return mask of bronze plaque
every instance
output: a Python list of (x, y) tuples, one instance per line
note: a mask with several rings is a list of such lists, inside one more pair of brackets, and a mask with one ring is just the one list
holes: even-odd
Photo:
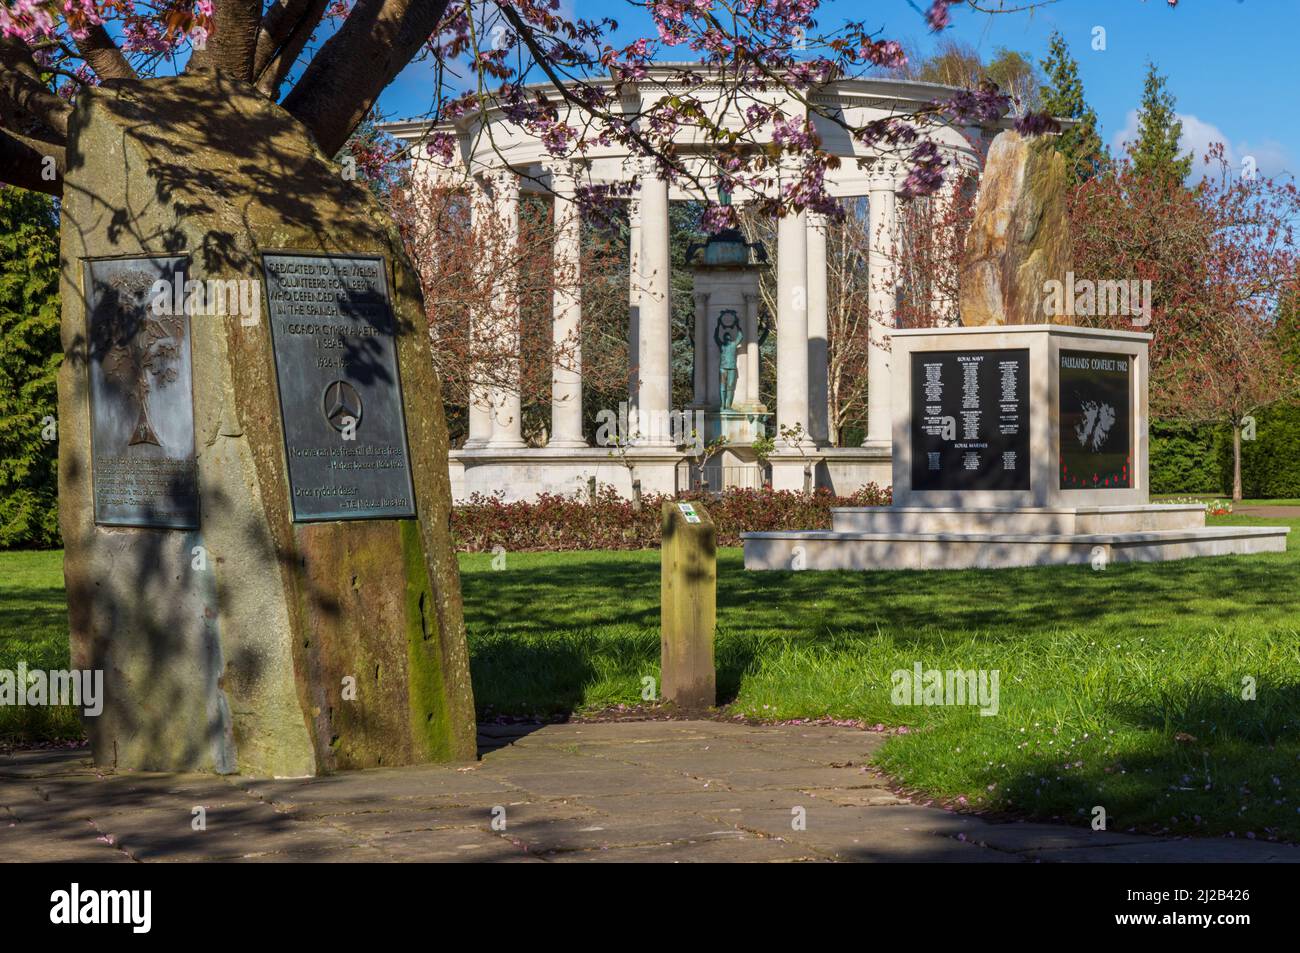
[(294, 519), (301, 522), (355, 519), (402, 519), (416, 516), (396, 350), (395, 322), (389, 300), (383, 257), (265, 254), (263, 258)]
[(87, 260), (83, 263), (88, 322), (92, 473), (95, 520), (97, 524), (187, 529), (198, 527), (199, 508), (195, 451), (189, 317), (176, 305), (175, 287), (184, 285), (187, 261), (184, 257)]

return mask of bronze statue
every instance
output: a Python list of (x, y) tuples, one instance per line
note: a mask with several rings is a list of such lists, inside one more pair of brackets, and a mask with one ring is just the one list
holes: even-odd
[[(739, 317), (734, 310), (728, 309), (720, 312), (714, 335), (719, 351), (720, 391), (720, 410), (732, 409), (738, 373), (737, 368), (737, 359), (738, 349), (744, 337)], [(730, 315), (730, 321), (725, 320)]]

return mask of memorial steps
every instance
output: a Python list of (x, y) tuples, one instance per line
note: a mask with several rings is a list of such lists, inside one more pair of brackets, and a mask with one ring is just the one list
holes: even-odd
[(1285, 551), (1288, 527), (1205, 526), (1202, 505), (1145, 505), (1063, 508), (991, 508), (870, 507), (832, 509), (832, 530), (742, 533), (746, 570), (791, 570), (984, 569), (1081, 564), (1102, 568), (1110, 563), (1164, 561), (1206, 556), (1241, 555)]
[(832, 510), (832, 530), (843, 533), (864, 533), (1050, 534), (1061, 535), (1199, 529), (1205, 527), (1205, 507), (1200, 504), (1131, 504), (1075, 507), (936, 507), (906, 506), (838, 508)]

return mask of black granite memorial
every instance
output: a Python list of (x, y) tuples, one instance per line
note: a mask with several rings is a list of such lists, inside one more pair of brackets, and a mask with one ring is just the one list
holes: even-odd
[(1028, 377), (1030, 352), (1026, 349), (999, 349), (995, 350), (918, 352), (912, 354), (912, 486), (914, 490), (1028, 490), (1030, 485)]
[(1059, 353), (1060, 489), (1125, 489), (1133, 486), (1133, 437), (1131, 427), (1132, 359), (1122, 354), (1072, 351), (1062, 349)]

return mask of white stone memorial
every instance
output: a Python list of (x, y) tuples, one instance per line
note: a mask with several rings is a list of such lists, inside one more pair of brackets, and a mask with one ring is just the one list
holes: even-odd
[[(778, 444), (767, 460), (774, 489), (802, 491), (805, 467), (814, 467), (816, 484), (843, 495), (889, 481), (889, 335), (893, 328), (900, 276), (894, 256), (903, 236), (895, 197), (907, 177), (911, 147), (864, 147), (827, 116), (838, 115), (854, 127), (924, 110), (955, 93), (951, 87), (891, 78), (836, 78), (797, 97), (777, 87), (750, 95), (777, 107), (785, 117), (806, 117), (838, 162), (824, 171), (826, 191), (841, 200), (867, 199), (873, 247), (864, 264), (872, 290), (867, 428), (859, 446), (833, 446), (829, 415), (827, 221), (813, 210), (782, 217), (770, 255), (776, 280), (769, 322), (776, 340), (775, 406), (765, 406), (759, 394), (759, 298), (748, 278), (717, 266), (696, 270), (694, 339), (703, 337), (690, 406), (673, 406), (672, 395), (673, 322), (671, 308), (670, 203), (708, 199), (692, 182), (714, 182), (719, 152), (688, 123), (679, 124), (674, 143), (686, 174), (668, 182), (654, 161), (647, 162), (613, 140), (586, 150), (580, 158), (556, 159), (534, 129), (499, 109), (472, 112), (436, 126), (424, 119), (384, 124), (385, 131), (412, 147), (415, 175), (439, 188), (465, 192), (477, 217), (498, 219), (507, 237), (518, 234), (521, 194), (554, 194), (556, 223), (555, 262), (560, 275), (580, 272), (578, 221), (572, 201), (580, 188), (633, 190), (628, 200), (628, 336), (630, 375), (626, 406), (601, 409), (636, 421), (624, 459), (581, 426), (583, 382), (580, 354), (553, 367), (552, 422), (546, 446), (529, 446), (523, 436), (519, 389), (504, 374), (476, 388), (469, 407), (468, 440), (450, 453), (449, 472), (455, 500), (463, 501), (478, 493), (529, 501), (543, 493), (584, 494), (591, 479), (629, 496), (634, 472), (644, 492), (671, 494), (697, 484), (699, 470), (669, 424), (684, 415), (705, 414), (707, 431), (728, 437), (728, 447), (710, 461), (710, 487), (753, 486), (761, 479), (751, 446), (762, 430)], [(680, 92), (707, 104), (720, 124), (780, 152), (776, 125), (752, 126), (742, 102), (727, 94), (729, 79), (710, 65), (652, 66), (642, 81), (592, 80), (617, 92), (631, 112)], [(954, 173), (977, 169), (990, 142), (1012, 120), (1001, 118), (968, 125), (938, 124), (926, 132)], [(719, 407), (720, 348), (714, 335), (719, 316), (731, 309), (742, 329), (732, 407)], [(739, 208), (779, 194), (802, 175), (797, 159), (788, 156), (733, 199)], [(563, 341), (581, 324), (581, 280), (554, 299), (555, 341)], [(529, 94), (549, 99), (559, 115), (585, 127), (592, 122), (545, 81), (529, 87)], [(428, 155), (424, 146), (433, 132), (455, 135), (458, 147), (449, 162)], [(519, 276), (508, 267), (495, 276), (505, 301)], [(471, 322), (471, 335), (489, 334), (491, 321)], [(799, 441), (779, 439), (782, 427), (802, 433)], [(955, 301), (936, 300), (938, 312), (954, 312)], [(704, 81), (687, 85), (682, 72), (686, 67)]]
[(891, 336), (893, 505), (833, 509), (831, 531), (742, 533), (746, 569), (964, 569), (1083, 563), (1102, 568), (1110, 563), (1285, 551), (1287, 527), (1206, 526), (1203, 505), (1151, 504), (1148, 477), (1148, 334), (1054, 325), (895, 329)]

